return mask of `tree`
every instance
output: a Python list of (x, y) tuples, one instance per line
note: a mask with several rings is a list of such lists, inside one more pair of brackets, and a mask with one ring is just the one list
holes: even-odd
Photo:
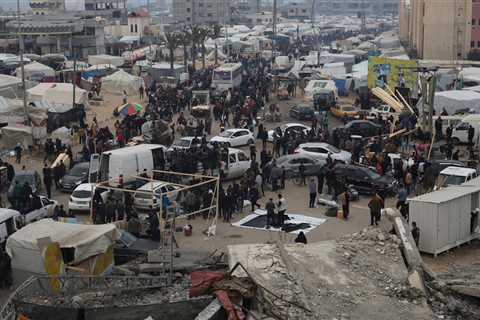
[(184, 62), (185, 67), (188, 71), (188, 53), (187, 49), (192, 40), (192, 36), (190, 30), (189, 31), (186, 27), (182, 32), (181, 36), (181, 40), (183, 48)]
[(172, 70), (174, 69), (175, 55), (175, 51), (179, 46), (181, 43), (181, 37), (179, 33), (173, 32), (168, 32), (170, 33), (165, 33), (164, 37), (166, 42), (166, 45), (169, 50), (170, 54), (170, 65)]
[(211, 29), (210, 35), (215, 42), (214, 61), (214, 63), (217, 67), (218, 63), (218, 47), (217, 42), (216, 40), (220, 37), (221, 33), (221, 26), (217, 24), (215, 24)]
[(211, 30), (207, 27), (200, 27), (198, 31), (198, 39), (200, 46), (201, 44), (202, 63), (202, 68), (205, 69), (206, 65), (205, 58), (206, 52), (205, 43), (211, 32)]
[(197, 25), (191, 25), (190, 27), (190, 31), (192, 47), (191, 49), (192, 51), (192, 65), (194, 71), (196, 68), (196, 53), (197, 45), (200, 41), (200, 29), (201, 27)]

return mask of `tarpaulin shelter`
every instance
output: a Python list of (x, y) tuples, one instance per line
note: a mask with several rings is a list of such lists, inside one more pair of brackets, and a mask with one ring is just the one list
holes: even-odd
[(88, 63), (91, 65), (110, 64), (115, 66), (118, 67), (123, 65), (125, 61), (123, 57), (118, 56), (114, 56), (102, 54), (103, 55), (90, 55), (88, 58)]
[(20, 95), (21, 90), (22, 86), (22, 81), (20, 78), (12, 76), (1, 74), (0, 75), (0, 96), (10, 98), (15, 98)]
[(121, 94), (125, 90), (129, 95), (138, 94), (140, 86), (146, 88), (142, 78), (130, 74), (122, 70), (120, 70), (110, 75), (102, 78), (102, 90), (108, 92)]
[[(41, 83), (36, 86), (28, 90), (27, 91), (27, 98), (28, 102), (38, 102), (45, 101), (55, 108), (56, 112), (65, 112), (72, 108), (73, 96), (73, 85), (69, 83)], [(75, 103), (81, 105), (88, 106), (88, 92), (76, 86), (75, 99)]]
[(20, 143), (24, 149), (29, 149), (27, 148), (34, 145), (32, 131), (32, 127), (23, 125), (13, 125), (11, 126), (7, 126), (0, 129), (1, 131), (0, 146), (1, 144), (2, 149), (13, 149), (17, 143)]
[[(52, 68), (38, 62), (32, 62), (32, 63), (25, 65), (24, 68), (25, 79), (28, 80), (42, 82), (51, 82), (55, 81), (55, 70)], [(21, 78), (21, 69), (20, 67), (16, 69), (16, 76)]]
[(474, 91), (464, 90), (452, 90), (450, 91), (439, 92), (435, 93), (434, 103), (434, 107), (435, 111), (439, 114), (445, 109), (449, 114), (453, 114), (456, 110), (461, 109), (470, 109), (475, 110), (476, 114), (480, 112), (480, 94)]
[[(14, 283), (33, 275), (46, 275), (50, 273), (46, 271), (45, 250), (49, 242), (58, 243), (61, 251), (60, 259), (64, 265), (77, 266), (82, 264), (81, 268), (85, 269), (85, 274), (93, 274), (93, 270), (101, 273), (105, 272), (107, 268), (113, 264), (113, 252), (112, 247), (116, 240), (120, 238), (120, 233), (114, 224), (92, 225), (85, 225), (81, 224), (56, 222), (50, 219), (42, 219), (42, 220), (29, 224), (16, 232), (9, 237), (6, 244), (6, 250), (11, 259), (12, 273)], [(102, 262), (103, 268), (97, 265)], [(59, 272), (65, 274), (65, 269)], [(94, 259), (100, 256), (102, 259)]]

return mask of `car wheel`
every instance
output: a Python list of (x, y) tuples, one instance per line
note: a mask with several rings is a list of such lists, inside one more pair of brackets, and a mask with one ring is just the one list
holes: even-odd
[(227, 148), (230, 148), (231, 147), (231, 143), (229, 142), (226, 143)]
[(249, 145), (254, 143), (254, 140), (253, 139), (249, 139), (247, 142), (248, 146)]
[(459, 144), (460, 143), (460, 139), (456, 137), (454, 137), (453, 139), (452, 137), (452, 142), (455, 144)]

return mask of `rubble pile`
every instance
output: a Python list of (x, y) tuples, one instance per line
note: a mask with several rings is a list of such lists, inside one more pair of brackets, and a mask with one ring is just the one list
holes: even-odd
[(474, 319), (480, 319), (480, 264), (475, 264), (465, 268), (453, 268), (447, 273), (437, 275), (430, 272), (428, 274), (426, 286), (430, 295), (428, 301), (437, 318), (437, 319), (454, 320), (463, 319), (467, 320)]
[(22, 297), (24, 302), (40, 305), (67, 308), (85, 308), (118, 307), (166, 303), (171, 303), (181, 301), (188, 300), (188, 294), (189, 280), (187, 276), (177, 279), (171, 287), (147, 288), (141, 288), (131, 289), (125, 284), (118, 283), (106, 290), (85, 290), (74, 292), (67, 290), (56, 295), (49, 294), (45, 295), (40, 292), (36, 292)]
[[(404, 274), (400, 275), (393, 272), (390, 266), (400, 263), (404, 263), (399, 248), (401, 241), (396, 235), (386, 233), (379, 228), (373, 228), (369, 227), (364, 229), (360, 232), (344, 236), (337, 240), (337, 245), (336, 250), (339, 256), (339, 262), (353, 272), (374, 281), (385, 295), (399, 298), (400, 300), (405, 299), (416, 304), (422, 304), (423, 294), (418, 289), (412, 288), (406, 283)], [(382, 260), (379, 264), (378, 257), (380, 256)]]

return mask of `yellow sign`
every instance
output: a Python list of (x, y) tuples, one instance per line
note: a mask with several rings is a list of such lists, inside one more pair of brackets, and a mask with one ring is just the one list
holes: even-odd
[(396, 87), (401, 87), (403, 86), (412, 89), (415, 87), (417, 79), (416, 66), (417, 68), (417, 61), (411, 60), (394, 59), (385, 57), (378, 57), (369, 57), (368, 70), (368, 87), (371, 89), (377, 87), (384, 88), (388, 85), (392, 90)]

